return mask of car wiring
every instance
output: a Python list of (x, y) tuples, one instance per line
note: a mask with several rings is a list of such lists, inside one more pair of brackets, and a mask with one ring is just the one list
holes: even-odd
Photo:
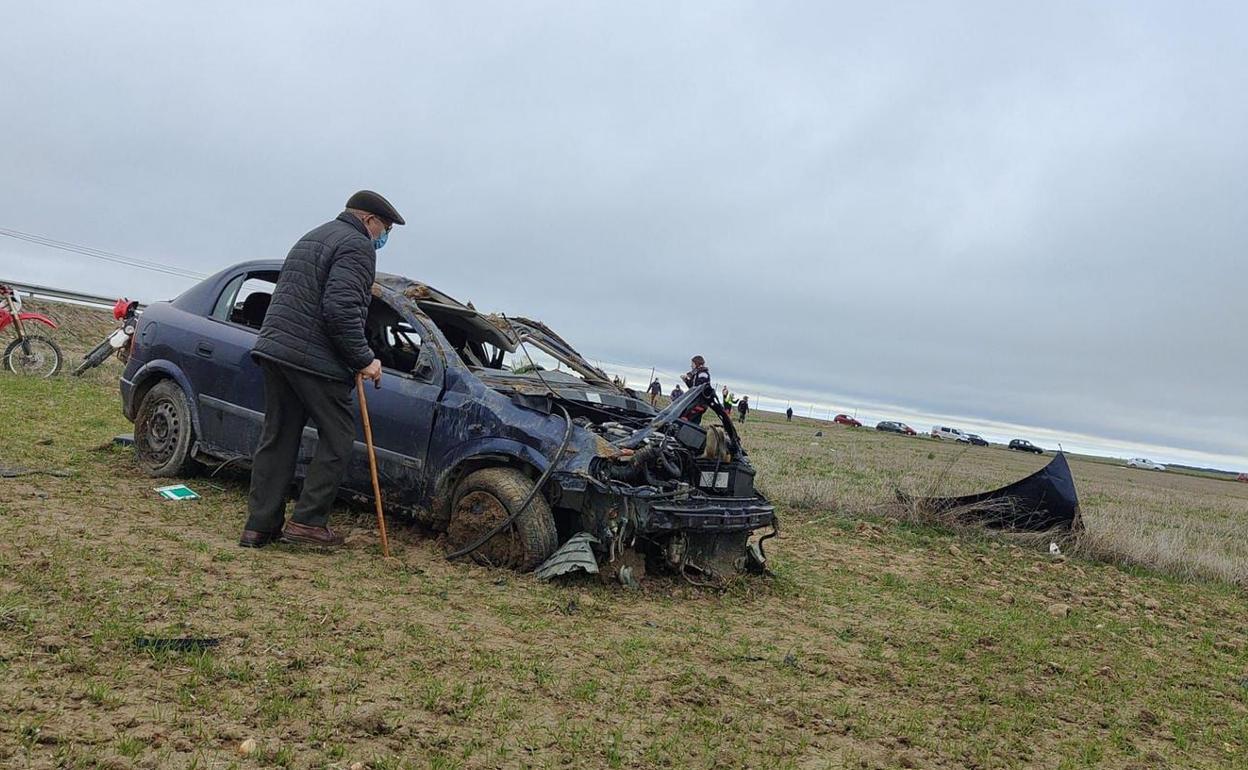
[(560, 406), (565, 422), (565, 431), (561, 444), (554, 457), (532, 488), (522, 503), (501, 522), (486, 534), (467, 546), (451, 553), (446, 556), (448, 561), (457, 559), (474, 552), (491, 539), (503, 531), (524, 513), (546, 482), (566, 449), (571, 438), (573, 422), (567, 410)]

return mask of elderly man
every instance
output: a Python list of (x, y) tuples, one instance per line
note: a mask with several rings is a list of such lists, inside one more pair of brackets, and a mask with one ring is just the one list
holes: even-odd
[[(352, 392), (356, 374), (380, 384), (381, 365), (366, 341), (365, 325), (375, 274), (376, 253), (386, 242), (392, 227), (406, 222), (386, 199), (372, 191), (359, 191), (349, 198), (344, 213), (304, 235), (292, 248), (283, 265), (252, 356), (258, 361), (264, 375), (265, 421), (252, 466), (248, 519), (239, 546), (260, 548), (280, 538), (291, 543), (329, 547), (340, 545), (343, 538), (328, 527), (329, 514), (352, 453), (355, 433)], [(309, 417), (317, 427), (317, 447), (289, 522), (284, 517), (287, 490), (293, 481), (301, 438)]]

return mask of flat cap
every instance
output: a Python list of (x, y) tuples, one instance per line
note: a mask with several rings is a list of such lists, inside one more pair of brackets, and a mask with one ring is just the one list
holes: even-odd
[(381, 195), (369, 190), (361, 190), (352, 195), (346, 203), (346, 208), (359, 210), (374, 214), (395, 225), (406, 225), (405, 221), (395, 208)]

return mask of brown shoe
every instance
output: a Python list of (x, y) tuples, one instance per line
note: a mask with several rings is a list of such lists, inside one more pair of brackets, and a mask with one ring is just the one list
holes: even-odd
[(281, 536), (281, 532), (262, 532), (251, 530), (244, 530), (239, 542), (239, 547), (256, 548), (261, 548), (278, 540)]
[(316, 527), (305, 525), (294, 521), (290, 521), (285, 524), (281, 534), (283, 542), (305, 545), (311, 545), (323, 547), (336, 547), (342, 545), (345, 537), (334, 532), (329, 527)]

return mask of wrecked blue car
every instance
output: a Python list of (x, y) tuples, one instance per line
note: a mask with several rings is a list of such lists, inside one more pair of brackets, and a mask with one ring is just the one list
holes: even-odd
[[(754, 488), (754, 471), (730, 419), (707, 386), (694, 389), (660, 412), (619, 385), (541, 322), (484, 313), (428, 286), (402, 277), (378, 274), (365, 332), (385, 371), (381, 390), (370, 390), (368, 401), (385, 507), (391, 515), (410, 517), (444, 536), (450, 554), (547, 576), (578, 568), (632, 582), (648, 570), (671, 569), (695, 579), (764, 567), (763, 541), (778, 531), (774, 507)], [(226, 464), (247, 467), (263, 423), (263, 375), (250, 356), (282, 262), (257, 260), (222, 270), (171, 301), (149, 305), (140, 318), (120, 387), (124, 413), (134, 424), (135, 453), (141, 467), (152, 476), (180, 476)], [(372, 500), (367, 457), (361, 432), (342, 492), (345, 497)], [(721, 425), (699, 426), (680, 418), (698, 402), (720, 416)], [(316, 428), (307, 426), (296, 476), (301, 477), (315, 450)]]

